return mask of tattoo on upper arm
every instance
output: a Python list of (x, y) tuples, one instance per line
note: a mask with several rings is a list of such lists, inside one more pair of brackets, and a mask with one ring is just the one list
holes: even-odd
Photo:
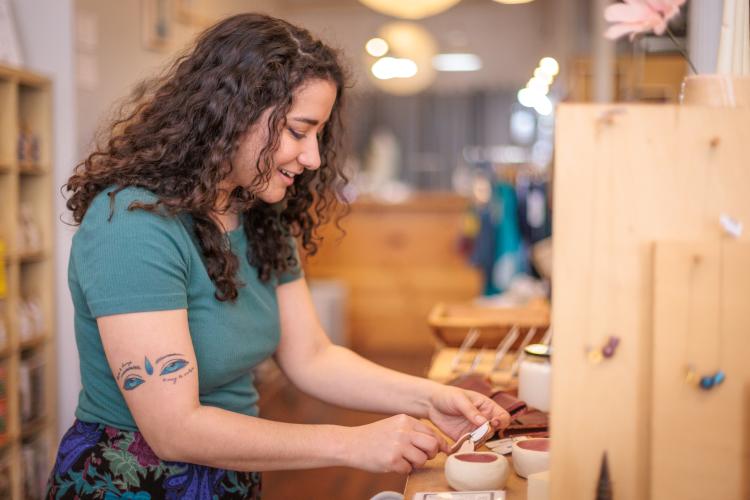
[[(155, 364), (158, 369), (158, 376), (162, 377), (162, 382), (171, 382), (175, 385), (178, 380), (187, 376), (195, 371), (195, 366), (190, 366), (190, 362), (186, 360), (182, 354), (178, 353), (171, 353), (157, 358)], [(154, 373), (154, 367), (148, 357), (144, 357), (143, 367), (137, 365), (131, 361), (126, 361), (122, 363), (117, 372), (116, 379), (122, 386), (123, 390), (129, 391), (134, 389), (145, 383), (147, 379), (152, 377)]]

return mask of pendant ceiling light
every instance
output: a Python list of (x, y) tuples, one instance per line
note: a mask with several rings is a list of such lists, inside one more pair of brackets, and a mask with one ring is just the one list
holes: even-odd
[(395, 17), (406, 19), (420, 19), (437, 14), (446, 10), (460, 2), (460, 0), (358, 0), (364, 5), (380, 13)]
[(417, 93), (428, 87), (433, 81), (435, 77), (435, 70), (432, 65), (432, 59), (437, 51), (437, 44), (428, 31), (417, 24), (409, 22), (400, 21), (387, 24), (380, 29), (376, 44), (371, 39), (369, 45), (381, 45), (385, 48), (385, 52), (379, 51), (374, 52), (383, 57), (377, 57), (371, 52), (372, 46), (366, 48), (365, 57), (365, 63), (369, 69), (368, 74), (372, 82), (380, 89), (391, 94), (402, 95), (408, 95)]

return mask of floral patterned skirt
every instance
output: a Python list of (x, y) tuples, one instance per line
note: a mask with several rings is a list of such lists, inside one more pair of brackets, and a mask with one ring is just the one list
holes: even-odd
[(101, 424), (76, 421), (61, 440), (55, 464), (49, 477), (46, 499), (101, 499), (105, 500), (124, 499), (135, 500), (170, 499), (260, 499), (261, 477), (258, 472), (238, 472), (185, 463), (161, 461), (154, 453), (139, 432), (124, 431)]

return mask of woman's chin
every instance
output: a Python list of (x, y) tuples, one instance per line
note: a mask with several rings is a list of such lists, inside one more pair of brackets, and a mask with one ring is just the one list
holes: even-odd
[(257, 198), (268, 204), (274, 204), (279, 202), (283, 200), (286, 194), (286, 188), (275, 188), (271, 189), (268, 189), (258, 194)]

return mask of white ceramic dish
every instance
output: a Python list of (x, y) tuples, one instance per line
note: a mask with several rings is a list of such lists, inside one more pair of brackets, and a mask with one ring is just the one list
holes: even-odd
[(494, 490), (500, 490), (504, 488), (510, 471), (508, 460), (504, 457), (493, 452), (459, 452), (448, 457), (445, 466), (445, 476), (450, 486), (455, 489), (461, 491)]
[(526, 479), (528, 475), (549, 470), (549, 448), (550, 440), (547, 438), (533, 438), (514, 442), (512, 452), (513, 466), (517, 474)]

